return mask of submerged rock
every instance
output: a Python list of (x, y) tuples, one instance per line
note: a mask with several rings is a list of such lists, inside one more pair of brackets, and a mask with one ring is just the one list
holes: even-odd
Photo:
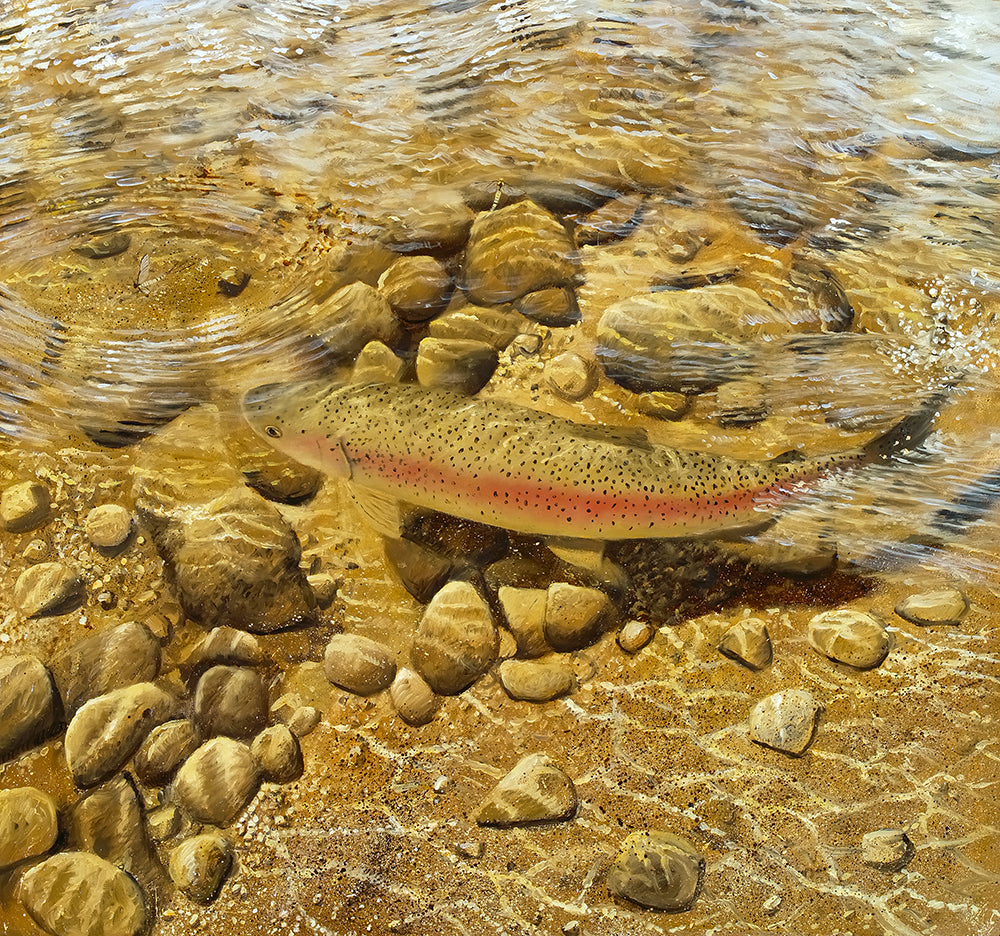
[(296, 734), (286, 725), (275, 725), (266, 729), (256, 736), (251, 745), (251, 752), (264, 778), (273, 783), (286, 783), (301, 775), (303, 768), (303, 758)]
[(547, 287), (565, 285), (575, 273), (574, 246), (564, 227), (552, 214), (530, 201), (523, 200), (500, 209), (479, 214), (472, 226), (466, 251), (464, 270), (464, 287), (475, 303), (496, 304), (510, 301), (533, 291)]
[(402, 379), (405, 368), (404, 361), (386, 345), (378, 340), (367, 343), (358, 355), (353, 368), (351, 381), (358, 384), (371, 383), (396, 383)]
[(507, 306), (482, 306), (453, 303), (449, 309), (430, 323), (427, 334), (433, 338), (480, 341), (499, 351), (506, 347), (522, 330), (525, 325), (523, 318)]
[(103, 858), (81, 851), (71, 851), (57, 854), (34, 866), (24, 873), (18, 886), (18, 897), (33, 920), (51, 936), (137, 936), (146, 928), (147, 918), (142, 892), (133, 878)]
[(440, 701), (428, 684), (419, 674), (403, 666), (398, 671), (390, 689), (390, 696), (397, 712), (404, 721), (413, 726), (419, 726), (427, 724), (432, 720), (440, 707)]
[(152, 681), (158, 675), (161, 661), (160, 642), (145, 625), (137, 622), (128, 622), (85, 638), (53, 657), (49, 664), (67, 716), (71, 718), (83, 704), (97, 697), (133, 684)]
[(751, 712), (749, 720), (749, 735), (752, 741), (793, 756), (801, 756), (813, 741), (820, 707), (811, 694), (805, 690), (790, 689), (775, 693), (758, 702)]
[(944, 624), (951, 625), (959, 623), (966, 613), (969, 606), (966, 596), (956, 588), (944, 588), (915, 594), (904, 599), (896, 605), (895, 612), (904, 619), (921, 626)]
[(641, 219), (645, 201), (645, 195), (637, 192), (614, 198), (601, 207), (581, 218), (577, 223), (574, 233), (577, 245), (602, 245), (627, 237), (635, 228)]
[(186, 614), (206, 627), (226, 625), (263, 634), (314, 620), (314, 599), (299, 565), (301, 551), (297, 536), (276, 508), (242, 483), (242, 474), (228, 463), (227, 452), (220, 441), (221, 429), (218, 412), (210, 406), (187, 414), (141, 448), (133, 468), (133, 491), (137, 509), (158, 550), (169, 567)]
[(691, 406), (691, 398), (683, 393), (667, 391), (651, 391), (638, 396), (636, 407), (639, 412), (657, 419), (672, 421), (679, 419), (685, 415)]
[(722, 654), (754, 670), (761, 670), (772, 661), (772, 647), (768, 631), (764, 622), (756, 618), (746, 618), (732, 625), (724, 634), (718, 647)]
[(616, 613), (613, 604), (605, 593), (597, 589), (560, 582), (549, 586), (546, 603), (544, 631), (547, 643), (556, 650), (565, 651), (580, 649), (591, 644), (606, 630), (614, 626)]
[(598, 376), (596, 363), (573, 352), (564, 352), (545, 364), (545, 374), (547, 383), (559, 397), (572, 401), (579, 401), (590, 395), (597, 386)]
[(79, 606), (84, 597), (83, 584), (76, 570), (62, 562), (43, 562), (29, 567), (18, 576), (13, 589), (14, 602), (25, 617), (34, 618), (65, 613)]
[(82, 787), (91, 786), (110, 777), (131, 758), (152, 728), (175, 716), (180, 707), (177, 699), (152, 683), (145, 682), (110, 692), (84, 704), (69, 723), (65, 738), (66, 759), (75, 783)]
[(402, 328), (388, 301), (373, 287), (361, 281), (346, 285), (309, 310), (302, 330), (310, 332), (321, 340), (335, 360), (346, 361), (354, 359), (364, 346), (372, 341), (379, 341), (394, 347), (403, 337)]
[(532, 702), (542, 702), (549, 701), (570, 692), (575, 682), (573, 666), (554, 655), (551, 659), (519, 660), (508, 659), (501, 663), (498, 670), (499, 678), (506, 692), (514, 699)]
[(32, 655), (0, 657), (0, 761), (8, 759), (30, 745), (40, 741), (50, 733), (55, 721), (55, 694), (50, 674), (44, 665)]
[(649, 623), (636, 620), (630, 620), (620, 630), (616, 639), (618, 644), (623, 651), (629, 654), (635, 654), (649, 643), (655, 634), (655, 628)]
[(667, 911), (683, 911), (690, 908), (700, 892), (705, 866), (705, 860), (692, 845), (684, 839), (665, 832), (652, 831), (631, 833), (625, 840), (618, 855), (608, 873), (607, 884), (612, 894), (648, 908)]
[(69, 821), (69, 835), (74, 846), (97, 855), (129, 873), (148, 888), (153, 888), (162, 876), (162, 869), (146, 831), (145, 823), (137, 791), (126, 776), (118, 776), (89, 793), (74, 806)]
[(914, 854), (913, 844), (903, 830), (886, 828), (866, 833), (861, 841), (861, 858), (866, 864), (884, 871), (893, 872), (901, 870)]
[(229, 825), (256, 794), (260, 781), (258, 766), (247, 745), (226, 737), (218, 737), (207, 742), (197, 749), (180, 768), (174, 782), (174, 796), (179, 806), (195, 821), (221, 826)]
[(481, 825), (507, 827), (538, 822), (565, 820), (573, 817), (578, 806), (575, 788), (570, 777), (545, 754), (535, 753), (522, 759), (496, 786), (477, 811), (475, 821)]
[(832, 659), (859, 669), (870, 669), (881, 664), (889, 652), (891, 641), (887, 630), (882, 622), (870, 614), (849, 609), (840, 609), (820, 613), (811, 619), (808, 630), (808, 639), (814, 649)]
[(412, 203), (406, 202), (387, 223), (386, 242), (393, 250), (403, 253), (437, 252), (443, 254), (455, 253), (465, 245), (475, 215), (464, 202), (459, 192), (437, 189), (416, 195)]
[(161, 724), (152, 730), (135, 755), (134, 766), (136, 775), (142, 783), (148, 786), (160, 786), (167, 782), (188, 756), (196, 750), (199, 744), (199, 737), (194, 725), (188, 719), (176, 719)]
[(116, 231), (110, 233), (95, 235), (86, 242), (73, 248), (74, 252), (88, 259), (103, 259), (118, 255), (129, 249), (131, 242), (131, 238), (129, 234), (123, 231)]
[(580, 321), (580, 314), (575, 293), (571, 287), (550, 287), (532, 292), (519, 299), (515, 304), (517, 311), (526, 318), (546, 326), (556, 328), (568, 327)]
[(132, 517), (127, 509), (117, 504), (104, 504), (93, 508), (86, 516), (84, 526), (90, 542), (96, 547), (104, 549), (114, 549), (122, 545), (128, 540), (132, 526)]
[(465, 339), (441, 339), (428, 337), (423, 339), (418, 346), (416, 365), (417, 379), (422, 386), (430, 388), (441, 388), (469, 395), (475, 394), (487, 384), (497, 367), (498, 359), (496, 350), (490, 345), (483, 342)]
[(325, 650), (323, 667), (327, 678), (333, 684), (359, 695), (366, 696), (388, 689), (396, 673), (396, 662), (386, 647), (372, 639), (357, 634), (335, 634), (330, 639)]
[(246, 483), (269, 501), (288, 504), (299, 504), (309, 500), (318, 492), (323, 482), (323, 474), (312, 467), (303, 465), (284, 455), (265, 442), (246, 426), (225, 435), (224, 443), (236, 467), (243, 475)]
[(432, 599), (424, 613), (413, 641), (411, 656), (414, 667), (437, 694), (451, 695), (461, 693), (489, 668), (496, 656), (499, 636), (488, 606), (472, 585), (466, 582), (454, 581), (444, 586)]
[(205, 671), (198, 681), (194, 698), (194, 720), (204, 737), (223, 735), (240, 738), (250, 737), (260, 731), (267, 723), (269, 709), (267, 688), (258, 673), (246, 667), (216, 665)]
[(420, 544), (404, 538), (385, 539), (385, 549), (386, 557), (397, 573), (404, 587), (418, 602), (427, 603), (448, 579), (452, 564), (450, 560)]
[(233, 859), (233, 847), (228, 838), (220, 833), (208, 832), (188, 838), (173, 849), (169, 862), (169, 874), (175, 885), (187, 898), (200, 903), (209, 903), (216, 897), (231, 867)]
[(382, 274), (378, 282), (379, 289), (399, 318), (408, 323), (420, 323), (432, 318), (443, 310), (447, 303), (451, 292), (451, 278), (442, 264), (430, 256), (406, 256), (397, 260)]
[(768, 404), (763, 385), (757, 380), (734, 380), (720, 384), (716, 390), (715, 408), (713, 414), (716, 421), (723, 427), (746, 427), (761, 421), (768, 415)]
[(24, 481), (6, 487), (0, 495), (0, 521), (8, 532), (19, 533), (30, 531), (40, 526), (48, 519), (50, 512), (50, 492), (46, 485), (38, 481)]
[(547, 597), (548, 593), (545, 589), (503, 586), (498, 589), (498, 597), (509, 629), (516, 641), (519, 655), (525, 657), (538, 657), (551, 650), (545, 635), (545, 624)]
[(57, 807), (54, 800), (46, 793), (31, 786), (0, 790), (0, 872), (26, 859), (39, 856), (51, 849), (58, 835)]
[(219, 664), (231, 665), (256, 666), (265, 662), (265, 656), (259, 641), (255, 636), (228, 626), (215, 627), (197, 643), (180, 665), (181, 672), (188, 678), (198, 675), (206, 669)]

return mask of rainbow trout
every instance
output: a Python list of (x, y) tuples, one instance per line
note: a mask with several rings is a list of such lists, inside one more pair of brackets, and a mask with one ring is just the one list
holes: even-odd
[(810, 491), (823, 477), (888, 459), (925, 439), (942, 398), (940, 394), (879, 437), (856, 449), (820, 457), (750, 461), (651, 444), (640, 434), (599, 426), (587, 426), (502, 401), (471, 398), (451, 392), (412, 385), (367, 384), (338, 387), (313, 396), (288, 385), (269, 385), (252, 390), (244, 399), (244, 411), (251, 426), (275, 448), (334, 477), (348, 480), (366, 513), (384, 533), (393, 504), (404, 503), (532, 535), (587, 540), (682, 537), (716, 535), (762, 526), (780, 507)]

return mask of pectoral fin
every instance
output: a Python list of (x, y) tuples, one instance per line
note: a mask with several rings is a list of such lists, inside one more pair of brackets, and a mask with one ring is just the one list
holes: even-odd
[(552, 537), (544, 539), (548, 549), (561, 559), (570, 564), (595, 572), (601, 568), (606, 544), (603, 540), (598, 540), (564, 537)]
[(392, 538), (401, 538), (403, 530), (403, 525), (400, 501), (392, 497), (364, 486), (350, 485), (349, 490), (353, 499), (374, 531), (384, 536)]

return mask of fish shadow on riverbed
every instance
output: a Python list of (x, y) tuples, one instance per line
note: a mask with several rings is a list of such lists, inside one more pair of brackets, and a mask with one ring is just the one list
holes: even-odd
[(798, 577), (778, 573), (710, 542), (689, 540), (628, 541), (615, 548), (610, 556), (627, 572), (632, 588), (628, 614), (658, 625), (679, 623), (684, 619), (734, 606), (754, 608), (810, 606), (833, 607), (855, 600), (871, 592), (876, 582), (872, 578), (835, 569), (811, 576)]

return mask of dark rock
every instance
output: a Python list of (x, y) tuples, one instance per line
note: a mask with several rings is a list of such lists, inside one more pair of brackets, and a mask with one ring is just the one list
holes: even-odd
[(388, 539), (384, 540), (386, 558), (395, 570), (407, 591), (420, 603), (427, 603), (447, 580), (451, 569), (451, 561), (435, 552), (408, 539), (396, 538)]

